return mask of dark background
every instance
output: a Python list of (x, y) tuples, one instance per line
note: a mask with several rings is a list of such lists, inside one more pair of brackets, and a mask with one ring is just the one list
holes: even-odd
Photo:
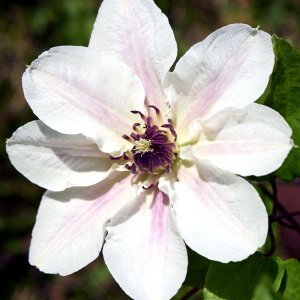
[[(59, 300), (64, 299), (128, 299), (114, 281), (100, 258), (82, 270), (67, 277), (63, 277), (44, 274), (29, 265), (27, 258), (31, 232), (43, 190), (28, 181), (13, 168), (8, 160), (5, 148), (5, 140), (20, 126), (31, 120), (36, 119), (25, 102), (22, 91), (21, 78), (26, 66), (42, 52), (54, 46), (63, 45), (87, 45), (100, 2), (95, 0), (56, 0), (40, 1), (36, 0), (12, 1), (0, 0), (0, 165), (0, 272), (1, 278), (0, 299), (24, 300), (49, 299)], [(235, 0), (231, 1), (221, 0), (192, 0), (188, 1), (156, 0), (157, 4), (167, 15), (174, 30), (179, 48), (179, 58), (191, 46), (219, 27), (230, 23), (243, 22), (271, 33), (275, 33), (289, 41), (296, 47), (300, 48), (300, 0)], [(179, 294), (184, 294), (188, 288), (183, 288)]]

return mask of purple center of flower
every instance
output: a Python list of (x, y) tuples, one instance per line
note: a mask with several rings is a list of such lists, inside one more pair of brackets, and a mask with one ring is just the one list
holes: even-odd
[[(157, 107), (150, 105), (148, 109), (148, 115), (147, 117), (139, 111), (130, 111), (134, 114), (139, 114), (143, 122), (133, 124), (133, 132), (129, 135), (124, 134), (123, 138), (131, 142), (133, 146), (132, 150), (125, 153), (122, 157), (129, 162), (124, 166), (133, 173), (145, 173), (158, 174), (164, 171), (169, 171), (171, 165), (176, 157), (176, 140), (177, 136), (173, 126), (172, 120), (169, 119), (167, 123), (162, 122), (162, 117), (160, 111)], [(155, 114), (151, 114), (151, 107), (155, 112)]]

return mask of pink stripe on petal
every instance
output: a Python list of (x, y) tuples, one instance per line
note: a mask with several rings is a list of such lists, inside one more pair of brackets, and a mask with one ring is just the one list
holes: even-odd
[(191, 156), (189, 163), (181, 165), (177, 175), (178, 181), (174, 181), (171, 185), (167, 180), (162, 183), (164, 190), (168, 192), (169, 196), (173, 198), (176, 224), (180, 233), (187, 245), (200, 254), (212, 260), (216, 260), (222, 262), (237, 261), (245, 259), (263, 245), (267, 236), (268, 220), (266, 210), (256, 190), (245, 180), (237, 176), (214, 167), (205, 161), (198, 161)]
[(142, 193), (131, 205), (126, 207), (117, 214), (112, 220), (107, 228), (108, 233), (103, 250), (105, 261), (110, 271), (123, 290), (131, 297), (135, 299), (150, 300), (157, 299), (166, 300), (171, 298), (177, 291), (184, 279), (186, 272), (187, 261), (186, 250), (183, 241), (178, 235), (176, 228), (173, 222), (173, 217), (170, 205), (167, 197), (155, 187), (152, 189)]
[(23, 75), (23, 86), (25, 97), (35, 114), (49, 127), (63, 134), (81, 134), (93, 139), (103, 152), (113, 154), (123, 152), (128, 145), (122, 137), (125, 130), (129, 131), (136, 118), (131, 114), (131, 110), (143, 110), (145, 93), (141, 81), (126, 64), (107, 54), (100, 54), (88, 48), (80, 47), (63, 46), (53, 48), (43, 54), (33, 62)]
[(150, 231), (151, 229), (150, 236), (150, 245), (159, 245), (162, 240), (163, 242), (163, 239), (166, 233), (165, 232), (166, 222), (167, 224), (169, 200), (167, 196), (160, 191), (155, 191), (153, 194), (153, 201), (151, 207), (151, 222)]
[(241, 108), (256, 101), (264, 91), (268, 83), (274, 64), (274, 56), (271, 39), (271, 36), (265, 32), (253, 28), (244, 24), (232, 24), (219, 29), (211, 34), (203, 41), (194, 45), (177, 63), (174, 72), (168, 74), (164, 82), (164, 89), (168, 99), (170, 101), (178, 133), (182, 134), (186, 134), (190, 123), (197, 118), (207, 118), (224, 109), (231, 107)]

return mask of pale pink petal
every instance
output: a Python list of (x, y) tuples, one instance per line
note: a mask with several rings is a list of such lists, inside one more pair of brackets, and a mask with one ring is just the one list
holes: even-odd
[(163, 78), (169, 70), (176, 58), (177, 52), (177, 47), (173, 32), (166, 17), (152, 0), (104, 0), (99, 10), (98, 16), (96, 20), (90, 42), (89, 47), (98, 50), (100, 52), (106, 51), (112, 54), (130, 66), (142, 80), (145, 88), (147, 100), (149, 104), (156, 105), (162, 110), (165, 104), (161, 86)]
[(231, 172), (245, 176), (253, 175), (260, 176), (268, 174), (279, 168), (293, 146), (291, 138), (292, 133), (291, 129), (282, 116), (275, 111), (265, 106), (257, 104), (252, 104), (242, 109), (228, 109), (221, 112), (209, 119), (199, 123), (199, 129), (202, 133), (198, 143), (192, 147), (194, 154), (200, 159), (207, 160), (218, 167)]
[(6, 150), (12, 163), (16, 169), (34, 183), (53, 191), (60, 191), (73, 186), (88, 186), (96, 183), (107, 177), (112, 165), (112, 161), (107, 154), (102, 153), (96, 145), (96, 144), (81, 135), (67, 135), (61, 134), (51, 129), (40, 121), (33, 121), (19, 128), (7, 142)]
[(243, 24), (233, 24), (224, 27), (216, 31), (210, 35), (202, 42), (195, 45), (180, 59), (175, 68), (174, 72), (169, 74), (165, 81), (166, 92), (173, 109), (174, 118), (180, 128), (184, 131), (189, 122), (198, 117), (204, 117), (211, 115), (228, 107), (233, 107), (240, 108), (252, 103), (264, 92), (274, 65), (274, 55), (272, 47), (271, 36), (265, 32), (255, 29)]
[(175, 219), (179, 232), (185, 241), (187, 245), (200, 254), (210, 259), (222, 262), (237, 261), (243, 260), (253, 253), (264, 244), (267, 235), (268, 223), (268, 217), (263, 203), (255, 189), (245, 180), (237, 176), (214, 167), (204, 162), (199, 162), (195, 161), (184, 163), (179, 169), (176, 180), (170, 182), (163, 179), (160, 183), (160, 189), (168, 192), (169, 196), (173, 198)]
[(164, 194), (155, 188), (153, 193), (153, 188), (148, 191), (141, 194), (131, 206), (123, 210), (114, 218), (107, 228), (108, 234), (103, 250), (105, 261), (111, 273), (124, 291), (133, 299), (146, 300), (159, 300), (170, 299), (177, 291), (180, 287), (186, 275), (187, 263), (187, 258), (186, 249), (184, 243), (177, 233), (168, 197)]
[(34, 113), (46, 124), (53, 129), (65, 134), (82, 134), (93, 139), (104, 152), (117, 153), (125, 149), (127, 142), (121, 137), (125, 133), (130, 134), (132, 123), (137, 121), (137, 116), (132, 115), (131, 110), (143, 110), (144, 92), (142, 85), (139, 79), (125, 64), (110, 56), (97, 53), (88, 48), (80, 47), (63, 46), (50, 49), (33, 62), (23, 75), (23, 87), (25, 96)]
[(35, 226), (33, 230), (29, 256), (30, 264), (36, 266), (42, 271), (46, 273), (65, 275), (75, 272), (97, 258), (102, 247), (105, 231), (105, 225), (109, 218), (117, 212), (126, 202), (130, 200), (131, 194), (135, 194), (131, 184), (131, 176), (126, 176), (127, 173), (114, 172), (107, 179), (91, 187), (71, 188), (61, 192), (46, 192), (43, 198), (39, 209)]

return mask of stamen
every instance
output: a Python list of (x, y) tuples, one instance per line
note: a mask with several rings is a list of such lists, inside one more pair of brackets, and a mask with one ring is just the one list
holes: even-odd
[(167, 165), (166, 170), (165, 168), (166, 173), (170, 174), (171, 172), (170, 165)]
[(156, 114), (160, 114), (160, 110), (155, 106), (153, 105), (149, 105), (149, 108), (153, 108), (155, 110)]
[(130, 136), (134, 141), (135, 139), (135, 141), (139, 139), (139, 135), (135, 133), (131, 133)]
[(150, 189), (155, 185), (153, 184), (149, 185), (148, 187), (142, 186), (143, 189), (146, 190)]
[(131, 113), (135, 114), (139, 114), (143, 121), (144, 120), (145, 122), (145, 116), (142, 112), (134, 110), (132, 110)]
[(143, 122), (132, 124), (133, 131), (128, 135), (123, 135), (123, 138), (129, 141), (133, 144), (133, 148), (122, 155), (123, 159), (129, 162), (125, 164), (125, 168), (134, 174), (141, 173), (149, 173), (157, 175), (164, 171), (168, 173), (172, 172), (171, 170), (171, 166), (176, 158), (176, 143), (177, 135), (174, 129), (172, 120), (168, 119), (168, 123), (163, 123), (161, 112), (155, 105), (147, 105), (148, 113), (146, 116), (140, 111), (135, 110), (131, 111), (133, 114), (137, 114), (142, 118)]
[(148, 116), (146, 119), (146, 123), (147, 127), (151, 127), (152, 119), (152, 118)]
[(138, 123), (134, 123), (132, 128), (134, 128), (132, 129), (136, 131), (137, 130), (137, 126), (138, 127), (142, 124)]
[(110, 155), (110, 159), (113, 160), (118, 160), (123, 158), (123, 155), (116, 157), (114, 157)]
[(172, 124), (164, 124), (162, 125), (161, 126), (161, 127), (166, 128), (168, 128), (173, 136), (174, 136), (175, 140), (177, 140), (177, 134), (175, 130), (174, 129)]
[(125, 164), (125, 168), (130, 171), (131, 171), (132, 167), (128, 164)]
[(136, 166), (133, 162), (131, 170), (132, 174), (137, 174), (137, 171)]
[(122, 136), (123, 139), (130, 141), (131, 139), (128, 135), (124, 134)]

